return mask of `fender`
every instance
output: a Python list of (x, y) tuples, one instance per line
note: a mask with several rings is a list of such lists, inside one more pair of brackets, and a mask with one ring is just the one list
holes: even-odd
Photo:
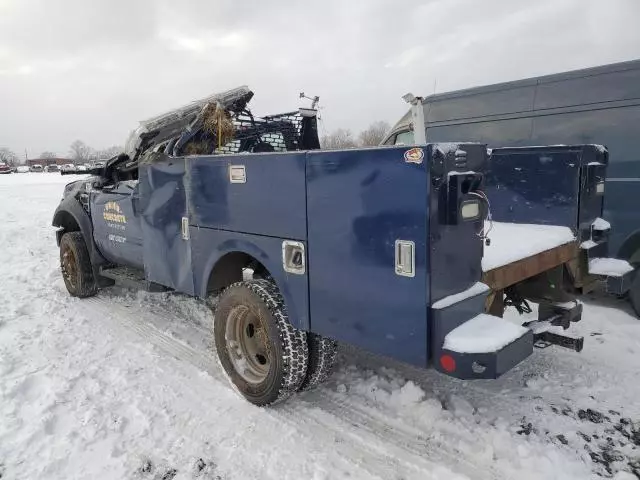
[(621, 247), (619, 248), (617, 257), (621, 259), (629, 261), (635, 256), (636, 258), (634, 259), (635, 263), (640, 262), (640, 256), (637, 255), (640, 253), (640, 230), (637, 230), (634, 232), (625, 239)]
[[(310, 329), (309, 318), (309, 305), (308, 272), (303, 275), (296, 275), (285, 272), (282, 265), (282, 239), (271, 237), (192, 227), (191, 234), (193, 269), (196, 295), (202, 298), (206, 298), (209, 278), (216, 264), (221, 258), (230, 253), (238, 252), (252, 257), (262, 264), (269, 273), (276, 284), (284, 299), (291, 323), (294, 327), (306, 331)], [(216, 245), (215, 249), (210, 247)]]
[[(99, 266), (109, 263), (101, 254), (97, 248), (93, 240), (93, 229), (90, 217), (77, 199), (75, 194), (70, 194), (66, 196), (55, 210), (52, 225), (58, 228), (56, 235), (57, 244), (59, 247), (62, 235), (68, 231), (75, 231), (79, 230), (83, 236), (91, 259), (94, 276), (95, 279), (99, 278)], [(70, 222), (70, 217), (74, 222)]]

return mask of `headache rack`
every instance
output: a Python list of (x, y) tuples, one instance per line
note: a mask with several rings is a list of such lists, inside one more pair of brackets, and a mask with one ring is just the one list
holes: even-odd
[(301, 108), (297, 111), (255, 118), (247, 106), (254, 93), (246, 87), (240, 87), (229, 91), (213, 95), (145, 121), (132, 133), (127, 143), (126, 154), (130, 162), (135, 163), (141, 155), (151, 152), (159, 152), (175, 157), (191, 155), (229, 154), (249, 152), (277, 152), (320, 149), (317, 128), (317, 110)]
[[(305, 142), (305, 129), (314, 128), (305, 121), (305, 116), (299, 111), (290, 112), (262, 117), (255, 117), (247, 110), (237, 115), (233, 120), (234, 130), (233, 140), (224, 144), (215, 145), (212, 151), (203, 153), (232, 154), (246, 152), (279, 152), (316, 149), (320, 146)], [(217, 140), (215, 135), (212, 140)]]
[(90, 169), (87, 173), (100, 176), (104, 184), (124, 180), (134, 180), (138, 178), (138, 164), (144, 157), (162, 155), (175, 157), (199, 155), (280, 152), (320, 149), (317, 125), (317, 110), (313, 108), (300, 108), (296, 111), (260, 117), (254, 116), (247, 106), (254, 93), (244, 86), (204, 98), (144, 121), (131, 133), (126, 143), (124, 152), (108, 160), (104, 168)]

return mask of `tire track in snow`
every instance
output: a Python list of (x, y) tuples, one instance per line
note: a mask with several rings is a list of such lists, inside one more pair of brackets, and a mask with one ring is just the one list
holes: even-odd
[[(162, 353), (167, 354), (179, 361), (186, 362), (211, 376), (214, 381), (220, 383), (224, 388), (233, 389), (215, 360), (200, 353), (196, 350), (162, 332), (154, 326), (144, 321), (144, 314), (136, 310), (135, 314), (140, 316), (141, 320), (132, 317), (131, 309), (119, 304), (109, 304), (97, 298), (91, 298), (81, 301), (85, 304), (90, 304), (92, 308), (87, 308), (87, 312), (95, 313), (96, 310), (100, 310), (104, 318), (114, 320), (115, 326), (135, 334), (142, 340), (148, 342), (159, 349)], [(358, 467), (367, 473), (367, 478), (383, 480), (394, 477), (397, 469), (389, 470), (394, 463), (395, 459), (387, 455), (385, 459), (373, 457), (366, 451), (357, 452), (363, 457), (360, 461), (340, 455), (346, 471), (355, 463)], [(292, 419), (278, 413), (277, 409), (264, 409), (264, 413), (274, 420), (274, 424), (286, 424), (300, 430), (300, 426), (311, 423), (304, 418)], [(194, 390), (190, 385), (185, 383), (184, 388), (191, 391), (195, 397), (202, 398), (202, 392)], [(329, 445), (334, 443), (334, 438), (327, 437), (324, 443)], [(327, 426), (319, 425), (320, 431)], [(239, 397), (238, 401), (245, 401)]]
[[(477, 465), (464, 458), (466, 448), (461, 449), (455, 445), (461, 444), (473, 448), (467, 440), (449, 432), (437, 431), (443, 437), (453, 437), (451, 442), (446, 443), (428, 438), (418, 429), (410, 426), (398, 419), (389, 422), (384, 412), (340, 396), (321, 387), (311, 393), (320, 402), (305, 401), (304, 408), (297, 399), (264, 411), (276, 416), (278, 422), (284, 422), (296, 428), (313, 423), (314, 435), (322, 431), (329, 444), (334, 443), (335, 439), (347, 436), (356, 441), (349, 446), (354, 448), (360, 460), (358, 466), (365, 468), (372, 477), (395, 478), (402, 466), (418, 474), (431, 471), (436, 464), (455, 465), (459, 473), (475, 479), (492, 480), (505, 477), (487, 464)], [(153, 325), (153, 317), (163, 317), (166, 322), (174, 322), (176, 318), (164, 313), (143, 311), (136, 306), (128, 307), (121, 302), (94, 297), (81, 302), (102, 312), (105, 317), (111, 318), (139, 336), (175, 358), (185, 361), (210, 375), (228, 388), (232, 387), (214, 356), (201, 352), (163, 332)], [(193, 326), (209, 337), (212, 332)]]

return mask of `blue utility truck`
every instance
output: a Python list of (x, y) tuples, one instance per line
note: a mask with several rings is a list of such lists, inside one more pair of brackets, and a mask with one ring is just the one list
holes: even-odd
[[(640, 59), (619, 63), (427, 96), (419, 101), (423, 111), (417, 120), (410, 110), (394, 127), (383, 143), (387, 145), (413, 144), (416, 121), (424, 126), (424, 141), (433, 142), (455, 141), (462, 138), (487, 144), (489, 148), (535, 146), (543, 145), (600, 144), (608, 148), (609, 162), (603, 218), (611, 223), (609, 242), (610, 254), (635, 266), (640, 265), (640, 210), (636, 207), (640, 194), (640, 159), (637, 147), (637, 140), (640, 130)], [(640, 275), (637, 275), (628, 293), (636, 313), (640, 316)]]
[[(442, 372), (462, 379), (496, 378), (530, 355), (537, 337), (533, 326), (523, 327), (483, 312), (489, 288), (481, 282), (486, 206), (481, 195), (488, 156), (485, 145), (474, 143), (431, 144), (338, 151), (319, 151), (315, 111), (309, 109), (257, 118), (246, 107), (253, 94), (246, 86), (198, 101), (142, 123), (131, 136), (125, 152), (90, 173), (91, 177), (68, 184), (54, 217), (64, 282), (71, 296), (87, 297), (116, 282), (170, 290), (203, 298), (220, 295), (214, 314), (214, 337), (221, 364), (239, 391), (252, 403), (265, 406), (320, 383), (328, 376), (336, 354), (336, 340), (422, 367), (432, 366)], [(559, 334), (552, 343), (564, 344)]]

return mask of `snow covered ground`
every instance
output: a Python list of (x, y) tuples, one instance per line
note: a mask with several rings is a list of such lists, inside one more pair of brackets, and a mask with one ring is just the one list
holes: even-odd
[(527, 361), (497, 381), (464, 382), (381, 359), (344, 347), (336, 374), (323, 388), (297, 396), (274, 409), (261, 409), (245, 403), (230, 387), (215, 360), (210, 330), (212, 315), (206, 303), (175, 294), (153, 294), (114, 289), (103, 291), (91, 300), (69, 298), (58, 271), (58, 253), (50, 220), (68, 177), (51, 174), (0, 175), (0, 478), (5, 479), (284, 479), (577, 479), (614, 477), (618, 480), (640, 478), (640, 361), (640, 324), (621, 300), (586, 300), (584, 320), (574, 328), (587, 339), (581, 355), (553, 347), (537, 351)]

